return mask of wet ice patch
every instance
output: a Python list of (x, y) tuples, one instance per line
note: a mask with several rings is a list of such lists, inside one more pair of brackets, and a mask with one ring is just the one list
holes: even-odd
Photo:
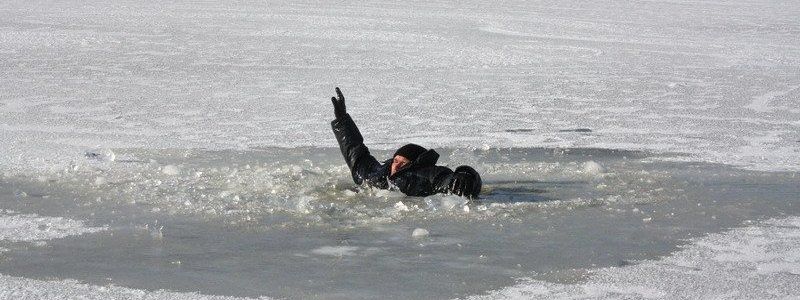
[(644, 262), (635, 266), (601, 269), (593, 271), (586, 282), (575, 284), (564, 284), (528, 279), (514, 286), (492, 292), (487, 295), (473, 296), (468, 299), (539, 299), (562, 298), (651, 298), (666, 299), (683, 298), (688, 299), (711, 298), (759, 299), (766, 298), (800, 298), (800, 288), (797, 277), (800, 273), (800, 252), (796, 247), (800, 242), (800, 217), (790, 217), (783, 219), (773, 219), (756, 226), (741, 228), (695, 240), (682, 250), (661, 260)]
[(108, 229), (105, 227), (88, 227), (81, 221), (68, 219), (60, 217), (44, 217), (33, 214), (17, 214), (13, 215), (3, 214), (0, 217), (0, 240), (16, 242), (30, 242), (43, 241), (77, 235), (99, 232)]

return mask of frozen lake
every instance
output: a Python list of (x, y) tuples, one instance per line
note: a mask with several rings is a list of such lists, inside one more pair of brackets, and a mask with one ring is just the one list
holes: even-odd
[[(680, 293), (663, 287), (657, 291), (628, 285), (637, 273), (642, 285), (679, 280), (663, 266), (697, 282), (719, 279), (716, 291), (734, 298), (797, 296), (797, 251), (800, 247), (797, 212), (800, 153), (800, 3), (761, 1), (522, 1), (394, 2), (170, 1), (69, 1), (5, 1), (0, 4), (0, 169), (0, 296), (48, 299), (62, 291), (74, 297), (127, 298), (143, 295), (184, 300), (203, 295), (292, 298), (450, 298), (486, 294), (490, 297), (608, 297), (619, 294), (671, 298)], [(482, 203), (466, 203), (458, 197), (407, 198), (397, 194), (353, 188), (329, 127), (333, 114), (329, 100), (335, 86), (342, 87), (350, 111), (372, 149), (384, 156), (408, 141), (442, 150), (445, 165), (475, 165), (487, 184)], [(712, 253), (744, 244), (753, 246), (721, 265)], [(715, 292), (691, 288), (691, 299)], [(742, 272), (704, 272), (719, 267)], [(748, 284), (730, 283), (744, 274)], [(430, 234), (412, 238), (417, 228)]]

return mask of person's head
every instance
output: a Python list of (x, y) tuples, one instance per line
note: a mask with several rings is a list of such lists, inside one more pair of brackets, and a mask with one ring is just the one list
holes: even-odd
[(390, 176), (395, 174), (398, 171), (402, 169), (418, 158), (422, 154), (428, 150), (416, 144), (407, 144), (397, 150), (394, 155), (390, 170)]

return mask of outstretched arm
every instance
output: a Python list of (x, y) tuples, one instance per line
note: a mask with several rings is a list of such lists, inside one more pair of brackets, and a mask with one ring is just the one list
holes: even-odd
[(340, 90), (337, 86), (335, 90), (338, 97), (331, 98), (334, 107), (334, 111), (336, 119), (330, 123), (339, 145), (343, 156), (351, 172), (352, 178), (356, 184), (362, 184), (369, 174), (380, 167), (380, 163), (370, 154), (368, 148), (364, 145), (362, 136), (356, 125), (350, 116), (346, 111), (345, 102), (345, 98)]

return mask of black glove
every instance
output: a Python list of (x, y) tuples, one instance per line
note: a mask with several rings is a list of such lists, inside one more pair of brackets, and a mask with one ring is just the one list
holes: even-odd
[(482, 187), (482, 181), (477, 171), (468, 166), (460, 166), (455, 169), (449, 188), (451, 193), (470, 198), (477, 198)]
[(337, 94), (338, 98), (337, 100), (337, 97), (332, 97), (331, 100), (333, 104), (334, 108), (335, 118), (339, 119), (343, 118), (346, 114), (345, 99), (342, 93), (338, 87), (336, 87), (335, 90)]

